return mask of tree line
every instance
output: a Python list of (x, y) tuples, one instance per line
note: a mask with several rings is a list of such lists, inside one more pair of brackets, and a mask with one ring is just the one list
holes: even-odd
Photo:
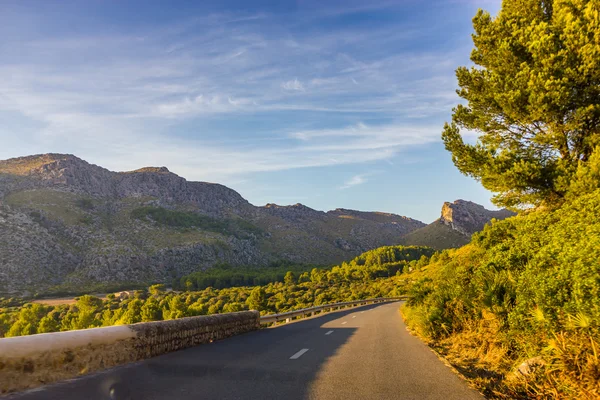
[[(289, 269), (280, 280), (257, 286), (240, 286), (220, 288), (208, 287), (201, 290), (167, 290), (164, 284), (153, 285), (144, 290), (138, 290), (123, 298), (110, 293), (105, 300), (89, 295), (78, 297), (75, 304), (53, 306), (31, 303), (0, 309), (0, 337), (9, 337), (133, 323), (166, 320), (192, 316), (206, 315), (254, 309), (264, 314), (285, 312), (324, 304), (377, 297), (398, 296), (406, 292), (407, 288), (403, 272), (421, 268), (429, 262), (428, 254), (436, 256), (431, 248), (394, 246), (373, 250), (349, 262), (330, 268), (315, 268), (299, 273)], [(236, 271), (224, 266), (219, 266), (217, 274)], [(391, 253), (399, 255), (390, 258)]]

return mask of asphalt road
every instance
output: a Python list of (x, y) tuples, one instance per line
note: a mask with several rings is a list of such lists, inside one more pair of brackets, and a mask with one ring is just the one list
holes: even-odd
[(224, 399), (320, 399), (413, 399), (474, 400), (483, 398), (437, 358), (421, 341), (408, 333), (398, 311), (399, 303), (386, 303), (346, 310), (292, 323), (279, 327), (252, 332), (217, 342), (168, 354), (119, 368), (7, 397), (11, 400), (126, 400), (144, 400), (167, 399), (179, 400)]

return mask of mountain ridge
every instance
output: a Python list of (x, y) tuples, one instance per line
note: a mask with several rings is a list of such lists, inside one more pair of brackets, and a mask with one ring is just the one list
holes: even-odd
[(349, 260), (361, 253), (382, 246), (402, 244), (404, 238), (427, 225), (419, 221), (405, 216), (382, 212), (369, 212), (339, 208), (327, 211), (316, 210), (299, 203), (292, 205), (253, 205), (234, 190), (216, 183), (189, 181), (169, 171), (167, 167), (143, 167), (133, 171), (115, 172), (87, 162), (73, 155), (50, 153), (0, 161), (0, 293), (45, 290), (49, 287), (83, 285), (93, 282), (162, 282), (221, 263), (262, 266), (278, 260), (325, 265)]
[[(48, 153), (8, 159), (0, 161), (0, 175), (7, 174), (36, 178), (47, 181), (54, 185), (61, 185), (74, 187), (90, 195), (107, 195), (107, 190), (101, 191), (95, 188), (91, 189), (85, 186), (88, 182), (78, 184), (72, 181), (82, 176), (76, 176), (70, 171), (74, 168), (80, 170), (84, 168), (96, 169), (107, 177), (114, 178), (119, 177), (123, 180), (128, 181), (128, 175), (143, 174), (150, 174), (167, 175), (191, 185), (199, 184), (225, 188), (232, 193), (243, 199), (241, 195), (234, 190), (220, 184), (201, 181), (190, 181), (172, 172), (166, 166), (158, 167), (148, 166), (129, 171), (111, 171), (105, 168), (88, 162), (71, 154)], [(260, 208), (290, 209), (303, 210), (307, 212), (322, 213), (334, 215), (349, 215), (365, 217), (370, 214), (388, 217), (397, 217), (409, 221), (419, 221), (409, 217), (387, 212), (375, 211), (363, 211), (341, 208), (325, 211), (317, 210), (300, 203), (289, 205), (283, 205), (272, 203), (268, 203), (263, 206), (253, 206)], [(28, 168), (26, 161), (30, 161), (34, 166)], [(115, 194), (119, 195), (118, 189), (113, 189)], [(132, 194), (126, 192), (124, 198)], [(119, 186), (124, 186), (123, 182), (119, 185), (115, 182)], [(99, 174), (88, 174), (98, 176)], [(244, 199), (245, 203), (250, 203)], [(43, 177), (44, 173), (48, 176)]]

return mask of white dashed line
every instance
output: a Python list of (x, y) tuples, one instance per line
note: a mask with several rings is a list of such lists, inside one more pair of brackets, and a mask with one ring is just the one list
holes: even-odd
[(364, 313), (364, 311), (359, 312), (362, 313)]
[(325, 335), (329, 335), (333, 333), (335, 331), (331, 330), (327, 332), (326, 331)]
[(297, 359), (299, 358), (309, 350), (310, 349), (304, 348), (306, 349), (302, 349), (290, 357), (290, 359)]
[(342, 325), (347, 324), (347, 321), (345, 321), (341, 323)]
[(355, 314), (353, 317), (352, 315), (352, 318), (356, 318)]

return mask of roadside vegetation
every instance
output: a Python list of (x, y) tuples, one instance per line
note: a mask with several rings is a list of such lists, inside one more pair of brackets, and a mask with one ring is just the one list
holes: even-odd
[[(408, 324), (490, 397), (500, 398), (583, 399), (600, 399), (600, 192), (600, 17), (600, 3), (596, 1), (523, 1), (505, 0), (496, 18), (481, 10), (474, 18), (474, 48), (471, 58), (476, 67), (457, 69), (459, 95), (466, 101), (454, 109), (452, 122), (446, 125), (442, 136), (457, 168), (495, 193), (494, 203), (522, 211), (519, 216), (495, 223), (474, 236), (469, 244), (459, 249), (447, 251), (424, 268), (426, 272), (410, 289), (411, 299), (403, 310)], [(461, 129), (479, 132), (477, 144), (463, 142)]]
[[(600, 198), (600, 189), (550, 211), (542, 210), (496, 222), (475, 235), (470, 244), (459, 249), (446, 251), (426, 267), (426, 272), (410, 289), (411, 298), (404, 310), (408, 325), (468, 376), (472, 377), (488, 396), (505, 394), (510, 398), (559, 398), (600, 399)], [(516, 369), (525, 361), (529, 365), (523, 374)]]

